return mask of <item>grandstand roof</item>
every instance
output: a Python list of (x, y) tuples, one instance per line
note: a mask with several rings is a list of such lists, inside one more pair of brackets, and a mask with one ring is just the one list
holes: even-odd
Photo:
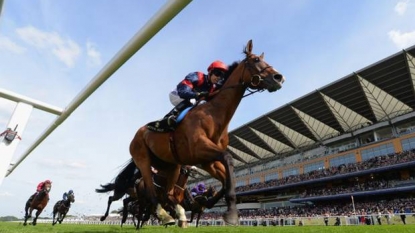
[(258, 162), (267, 158), (275, 160), (299, 151), (318, 145), (326, 145), (327, 139), (346, 134), (360, 128), (381, 122), (387, 122), (396, 117), (414, 111), (415, 105), (415, 45), (360, 70), (354, 72), (347, 76), (318, 89), (306, 95), (272, 111), (230, 132), (230, 143), (227, 150), (234, 156), (236, 167)]
[[(356, 136), (360, 128), (382, 124), (387, 125), (399, 116), (406, 114), (415, 117), (415, 45), (409, 48), (388, 57), (318, 89), (285, 105), (259, 117), (230, 132), (228, 151), (233, 155), (235, 168), (240, 168), (279, 159), (335, 141), (334, 139), (349, 135), (352, 131)], [(208, 177), (207, 173), (201, 170), (195, 179)]]

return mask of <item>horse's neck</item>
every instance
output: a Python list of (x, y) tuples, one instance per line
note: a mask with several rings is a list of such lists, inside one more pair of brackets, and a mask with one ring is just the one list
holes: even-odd
[(70, 205), (70, 201), (71, 201), (69, 197), (68, 199), (63, 201), (63, 203), (65, 206), (69, 206)]
[(210, 114), (214, 116), (215, 122), (221, 122), (223, 126), (227, 126), (234, 114), (239, 104), (242, 99), (244, 92), (245, 94), (246, 87), (239, 82), (243, 77), (243, 75), (247, 75), (250, 73), (244, 69), (244, 65), (240, 63), (235, 69), (230, 76), (224, 85), (216, 95), (213, 99), (207, 102), (213, 106), (214, 111)]
[(43, 198), (47, 195), (47, 191), (46, 190), (42, 190), (38, 193), (37, 197), (39, 198)]

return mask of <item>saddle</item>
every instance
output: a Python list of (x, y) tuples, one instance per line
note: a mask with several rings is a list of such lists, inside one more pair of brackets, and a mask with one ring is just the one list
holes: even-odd
[[(170, 127), (167, 122), (167, 117), (163, 118), (163, 119), (151, 122), (146, 125), (147, 128), (152, 131), (157, 132), (163, 133), (167, 132), (171, 132), (175, 130), (177, 128), (173, 127)], [(177, 126), (183, 120), (185, 116), (194, 106), (190, 106), (182, 111), (183, 112), (180, 112), (177, 118)]]

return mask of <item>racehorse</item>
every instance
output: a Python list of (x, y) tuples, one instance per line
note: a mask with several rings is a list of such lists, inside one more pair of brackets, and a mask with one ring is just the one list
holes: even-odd
[[(52, 225), (55, 225), (58, 221), (60, 225), (68, 212), (70, 208), (71, 204), (75, 202), (75, 198), (74, 193), (70, 193), (72, 194), (69, 194), (67, 200), (60, 200), (55, 203), (53, 210), (53, 216)], [(58, 214), (56, 220), (55, 222), (55, 219), (56, 214)]]
[[(136, 169), (135, 165), (130, 162), (130, 163), (125, 166), (117, 176), (113, 183), (108, 183), (104, 185), (100, 185), (102, 188), (94, 190), (98, 193), (104, 193), (108, 192), (113, 191), (113, 195), (108, 197), (107, 208), (105, 214), (99, 220), (104, 221), (109, 214), (110, 207), (112, 202), (118, 200), (122, 197), (127, 194), (129, 196), (123, 200), (124, 209), (126, 212), (128, 208), (128, 203), (136, 199), (136, 196), (134, 188), (134, 183), (137, 178), (141, 177), (140, 171)], [(128, 214), (127, 212), (123, 213)]]
[(202, 195), (198, 195), (193, 198), (187, 189), (185, 200), (183, 200), (183, 202), (187, 202), (186, 204), (184, 203), (182, 204), (186, 211), (191, 211), (191, 216), (189, 221), (187, 222), (191, 223), (193, 220), (195, 215), (197, 214), (196, 223), (196, 227), (198, 227), (199, 221), (201, 216), (208, 204), (209, 199), (216, 195), (216, 190), (213, 186), (209, 186), (209, 187)]
[(49, 193), (51, 189), (51, 183), (45, 183), (42, 189), (38, 194), (33, 197), (30, 197), (26, 203), (25, 208), (25, 214), (24, 221), (23, 225), (26, 226), (27, 224), (27, 220), (32, 217), (32, 212), (35, 208), (37, 210), (35, 216), (35, 217), (32, 222), (32, 226), (37, 224), (37, 220), (39, 216), (48, 203), (49, 199)]
[[(221, 182), (223, 186), (216, 196), (217, 200), (224, 195), (227, 206), (227, 210), (222, 217), (226, 224), (238, 225), (238, 211), (236, 207), (234, 168), (232, 155), (226, 150), (229, 143), (228, 130), (229, 123), (243, 97), (246, 90), (251, 89), (255, 91), (267, 90), (273, 93), (281, 88), (285, 78), (264, 60), (264, 52), (259, 56), (252, 53), (253, 44), (251, 39), (244, 50), (245, 58), (240, 62), (235, 62), (225, 75), (226, 80), (222, 88), (208, 97), (205, 104), (199, 105), (190, 110), (175, 131), (167, 133), (161, 133), (152, 131), (145, 126), (139, 128), (130, 144), (130, 153), (144, 180), (148, 194), (153, 204), (157, 206), (156, 190), (152, 181), (151, 166), (156, 158), (170, 164), (162, 169), (168, 174), (167, 179), (166, 190), (171, 193), (179, 175), (181, 164), (195, 165), (200, 164), (202, 169)], [(157, 213), (161, 219), (169, 218), (168, 214), (158, 204)]]
[(223, 215), (224, 222), (231, 225), (238, 225), (238, 212), (236, 206), (234, 168), (232, 155), (226, 151), (229, 142), (228, 133), (228, 125), (247, 89), (257, 91), (267, 90), (273, 93), (281, 88), (285, 78), (264, 60), (264, 53), (258, 56), (252, 53), (253, 44), (251, 39), (244, 50), (245, 57), (242, 61), (233, 63), (225, 75), (226, 80), (222, 88), (208, 97), (205, 104), (199, 105), (190, 110), (175, 131), (165, 133), (153, 132), (145, 126), (139, 128), (130, 144), (130, 153), (143, 178), (147, 191), (152, 203), (157, 206), (157, 214), (162, 220), (171, 218), (159, 203), (156, 197), (156, 190), (152, 180), (151, 167), (159, 160), (164, 161), (163, 171), (167, 174), (166, 192), (171, 193), (179, 175), (181, 165), (193, 165), (200, 164), (202, 169), (221, 182), (223, 186), (216, 196), (218, 201), (224, 194), (228, 210)]
[[(177, 205), (177, 203), (183, 203), (186, 195), (187, 189), (187, 181), (190, 175), (195, 171), (196, 167), (192, 166), (182, 166), (180, 170), (180, 174), (176, 183), (173, 190), (172, 195), (168, 194), (164, 187), (166, 183), (167, 178), (162, 170), (157, 172), (153, 174), (154, 183), (156, 187), (157, 193), (157, 197), (160, 203), (162, 203), (163, 207), (175, 215), (176, 215), (179, 220), (178, 226), (186, 229), (187, 225), (187, 221), (185, 213), (185, 209), (180, 205)], [(154, 207), (151, 201), (146, 194), (146, 188), (143, 179), (140, 179), (140, 181), (136, 183), (136, 187), (137, 200), (135, 210), (137, 210), (136, 216), (138, 220), (137, 229), (139, 229), (145, 221), (149, 220), (151, 214), (153, 214)], [(161, 219), (164, 226), (175, 224), (175, 219)], [(130, 162), (134, 164), (133, 160)]]

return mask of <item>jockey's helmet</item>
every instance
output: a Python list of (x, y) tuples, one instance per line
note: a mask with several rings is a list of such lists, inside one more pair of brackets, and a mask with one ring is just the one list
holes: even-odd
[(198, 187), (199, 190), (204, 190), (205, 188), (205, 184), (201, 182), (202, 183), (199, 183), (197, 187)]
[(224, 63), (221, 61), (217, 60), (213, 62), (212, 62), (208, 68), (207, 71), (209, 72), (213, 70), (214, 69), (218, 69), (223, 71), (227, 71), (228, 70), (228, 66)]
[(51, 184), (52, 182), (49, 180), (45, 180), (44, 183), (47, 184), (47, 183)]
[(73, 190), (69, 190), (68, 193), (69, 194), (73, 194)]

